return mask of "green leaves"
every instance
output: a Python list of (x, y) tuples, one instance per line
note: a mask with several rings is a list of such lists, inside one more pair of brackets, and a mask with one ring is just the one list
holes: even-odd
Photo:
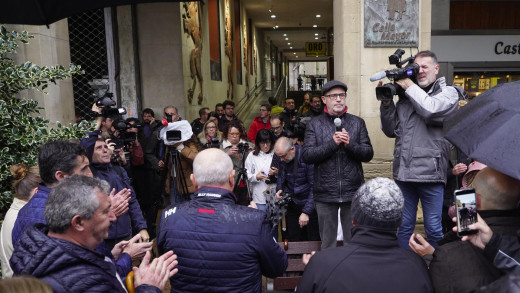
[(16, 98), (16, 94), (23, 90), (36, 90), (44, 93), (50, 82), (55, 83), (59, 80), (70, 78), (74, 74), (83, 74), (81, 67), (70, 64), (68, 69), (61, 65), (53, 66), (40, 66), (29, 61), (22, 64), (15, 64), (11, 54), (15, 54), (19, 43), (27, 43), (33, 37), (25, 31), (20, 33), (13, 31), (9, 32), (6, 28), (0, 25), (0, 221), (3, 217), (12, 200), (10, 196), (12, 191), (11, 186), (13, 179), (8, 168), (15, 164), (24, 163), (28, 166), (37, 165), (37, 156), (40, 145), (48, 141), (61, 139), (65, 140), (81, 138), (85, 136), (86, 131), (93, 130), (93, 125), (85, 121), (79, 124), (65, 125), (57, 122), (57, 128), (49, 128), (49, 121), (41, 117), (40, 112), (41, 108), (36, 100)]

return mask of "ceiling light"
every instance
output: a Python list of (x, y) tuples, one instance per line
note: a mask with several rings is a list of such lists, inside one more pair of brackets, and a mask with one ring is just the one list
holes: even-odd
[(277, 25), (275, 25), (275, 28), (279, 28), (279, 26)]
[(313, 35), (317, 36), (320, 34), (316, 33)]
[(283, 36), (286, 37), (288, 35), (284, 33)]
[(292, 45), (290, 48), (291, 49), (293, 49)]
[(315, 40), (318, 40), (318, 37), (315, 37)]
[(320, 18), (321, 16), (322, 15), (318, 14), (317, 13), (316, 18)]
[(291, 45), (291, 43), (289, 42), (286, 44)]
[(276, 18), (276, 15), (272, 14), (274, 15), (271, 15), (271, 18), (274, 18), (272, 19)]
[(271, 14), (272, 10), (271, 9), (268, 10)]
[(314, 23), (313, 28), (316, 28), (318, 26), (315, 24)]
[(297, 53), (293, 52), (294, 55)]
[(298, 56), (295, 57), (298, 58)]

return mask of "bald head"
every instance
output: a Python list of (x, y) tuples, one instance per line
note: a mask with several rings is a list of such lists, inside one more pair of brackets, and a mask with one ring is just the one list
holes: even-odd
[(209, 148), (199, 153), (195, 158), (193, 165), (193, 177), (194, 185), (199, 187), (206, 186), (213, 186), (225, 188), (231, 190), (233, 186), (233, 184), (229, 182), (231, 176), (231, 182), (233, 182), (234, 175), (233, 164), (230, 157), (226, 153), (219, 149), (213, 148)]
[(473, 186), (475, 189), (478, 196), (479, 207), (478, 208), (482, 210), (507, 210), (516, 208), (520, 199), (520, 181), (497, 171), (491, 168), (487, 167), (477, 173), (473, 181)]

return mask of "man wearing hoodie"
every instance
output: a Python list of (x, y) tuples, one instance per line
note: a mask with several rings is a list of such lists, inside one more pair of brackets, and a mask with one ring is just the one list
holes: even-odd
[(254, 144), (256, 137), (256, 136), (259, 130), (263, 129), (267, 129), (268, 131), (271, 127), (270, 122), (270, 116), (271, 106), (268, 104), (263, 104), (260, 108), (260, 112), (258, 116), (256, 116), (250, 126), (248, 133), (248, 139), (252, 141)]
[[(347, 96), (347, 85), (339, 81), (333, 80), (322, 86), (322, 100), (325, 104), (324, 113), (310, 120), (306, 128), (305, 141), (302, 152), (303, 160), (306, 164), (314, 164), (314, 178), (313, 191), (315, 206), (318, 216), (320, 235), (322, 242), (322, 249), (335, 246), (338, 226), (338, 209), (340, 209), (340, 218), (343, 231), (344, 240), (349, 242), (351, 226), (350, 207), (352, 198), (357, 190), (364, 182), (362, 162), (369, 162), (373, 156), (373, 151), (364, 120), (347, 112), (346, 100)], [(335, 125), (336, 120), (340, 125)]]

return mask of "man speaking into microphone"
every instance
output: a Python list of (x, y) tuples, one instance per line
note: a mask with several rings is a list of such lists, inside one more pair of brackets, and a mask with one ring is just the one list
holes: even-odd
[(323, 249), (336, 246), (336, 238), (338, 227), (338, 209), (340, 209), (340, 219), (343, 231), (344, 241), (349, 241), (352, 225), (350, 211), (351, 201), (356, 191), (365, 181), (361, 162), (369, 162), (373, 156), (373, 151), (364, 120), (347, 112), (346, 100), (347, 96), (347, 85), (339, 81), (333, 80), (325, 84), (322, 89), (322, 100), (325, 105), (323, 113), (309, 121), (306, 128), (305, 141), (302, 153), (305, 164), (314, 164), (314, 179), (313, 190), (315, 206), (318, 215), (319, 229)]

